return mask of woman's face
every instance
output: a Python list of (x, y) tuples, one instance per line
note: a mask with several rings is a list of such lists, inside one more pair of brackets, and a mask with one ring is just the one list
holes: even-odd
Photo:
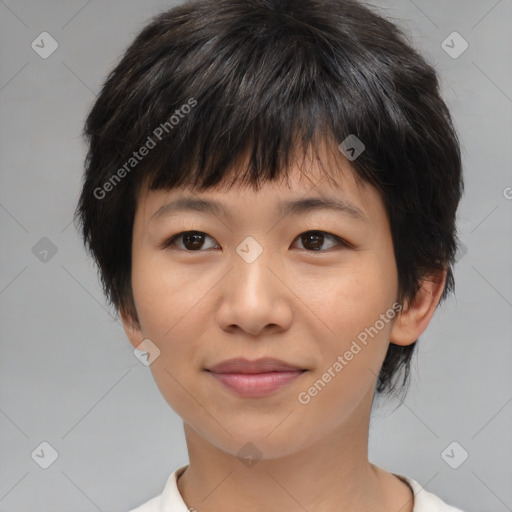
[[(292, 454), (338, 432), (359, 431), (371, 405), (376, 380), (387, 350), (396, 309), (398, 278), (389, 223), (381, 197), (372, 185), (358, 186), (347, 162), (342, 169), (342, 186), (322, 176), (315, 161), (305, 173), (294, 167), (289, 186), (285, 183), (267, 183), (258, 191), (246, 188), (217, 189), (201, 192), (185, 189), (142, 191), (138, 199), (133, 231), (132, 264), (132, 288), (141, 332), (129, 334), (133, 345), (152, 353), (151, 371), (164, 398), (192, 429), (211, 444), (234, 455), (249, 441), (268, 459)], [(255, 375), (236, 375), (242, 370), (232, 369), (222, 375), (211, 371), (214, 366), (234, 357), (253, 361), (263, 358), (277, 358), (299, 371), (268, 372), (272, 367)], [(217, 206), (186, 205), (182, 200), (192, 198), (210, 202)], [(189, 230), (197, 233), (175, 236)]]

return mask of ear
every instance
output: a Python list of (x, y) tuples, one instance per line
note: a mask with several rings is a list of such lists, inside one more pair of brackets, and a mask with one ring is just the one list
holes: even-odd
[(431, 273), (422, 280), (420, 288), (413, 299), (401, 310), (394, 323), (390, 335), (390, 343), (403, 346), (412, 344), (426, 329), (436, 309), (444, 289), (447, 274), (446, 269), (437, 271)]
[(144, 338), (140, 325), (138, 320), (134, 319), (135, 314), (120, 308), (120, 314), (125, 332), (133, 347), (136, 348), (141, 344)]

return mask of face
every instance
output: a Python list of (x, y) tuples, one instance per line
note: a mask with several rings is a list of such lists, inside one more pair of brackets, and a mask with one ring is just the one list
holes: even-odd
[[(269, 458), (291, 454), (339, 431), (360, 427), (362, 409), (366, 412), (389, 343), (398, 289), (398, 278), (389, 223), (381, 196), (371, 185), (358, 185), (347, 161), (326, 179), (315, 160), (306, 169), (294, 167), (288, 182), (268, 183), (258, 190), (236, 187), (199, 192), (189, 189), (142, 191), (138, 199), (133, 231), (132, 264), (132, 288), (141, 332), (132, 332), (124, 322), (134, 347), (148, 338), (160, 352), (149, 367), (164, 398), (192, 429), (214, 446), (234, 455), (249, 440)], [(272, 374), (261, 371), (250, 377), (233, 368), (222, 375), (211, 371), (214, 366), (235, 357), (253, 361), (263, 358), (276, 358), (298, 370), (285, 368)], [(178, 209), (170, 204), (187, 197), (218, 203), (217, 210)], [(339, 209), (322, 206), (321, 202), (303, 202), (307, 197), (336, 202)], [(294, 208), (286, 205), (299, 201)]]

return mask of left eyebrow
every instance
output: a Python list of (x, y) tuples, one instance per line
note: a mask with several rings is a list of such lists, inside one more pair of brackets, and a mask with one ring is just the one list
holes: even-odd
[[(356, 206), (340, 198), (318, 197), (308, 197), (290, 201), (283, 201), (277, 204), (278, 211), (282, 216), (289, 215), (295, 215), (315, 210), (327, 209), (348, 215), (357, 220), (367, 223), (369, 222), (367, 216)], [(155, 220), (163, 216), (178, 212), (187, 211), (192, 211), (211, 214), (231, 218), (232, 214), (227, 211), (222, 204), (216, 201), (191, 197), (186, 198), (180, 198), (173, 200), (159, 208), (156, 212), (152, 214), (150, 220)]]
[(314, 210), (327, 209), (348, 215), (357, 220), (367, 223), (369, 222), (367, 216), (356, 206), (340, 198), (318, 197), (308, 197), (288, 202), (281, 202), (278, 206), (279, 210), (282, 215), (295, 214), (303, 213)]

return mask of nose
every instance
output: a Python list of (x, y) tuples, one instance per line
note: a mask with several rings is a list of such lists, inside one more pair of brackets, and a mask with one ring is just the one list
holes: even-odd
[(222, 297), (217, 314), (218, 325), (225, 331), (232, 332), (239, 330), (254, 336), (258, 336), (286, 330), (290, 327), (293, 316), (292, 303), (293, 294), (286, 284), (286, 279), (275, 265), (271, 264), (271, 254), (266, 249), (254, 259), (245, 259), (237, 253), (233, 259), (233, 267), (223, 280), (220, 288)]

